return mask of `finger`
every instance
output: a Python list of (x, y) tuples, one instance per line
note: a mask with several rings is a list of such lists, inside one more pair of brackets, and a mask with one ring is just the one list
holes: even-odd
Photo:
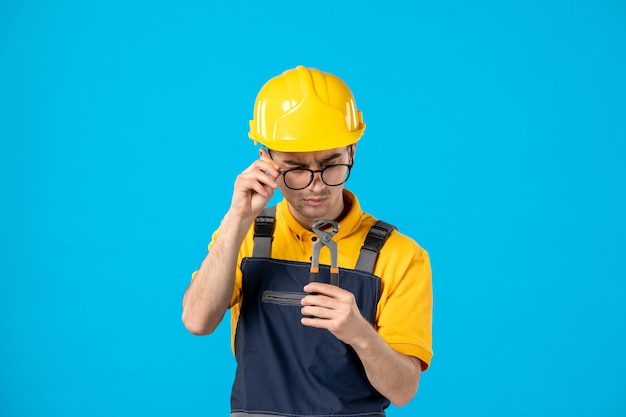
[(260, 195), (264, 197), (269, 199), (273, 195), (273, 191), (274, 187), (270, 184), (265, 185), (258, 182), (253, 182), (248, 190)]
[(315, 318), (309, 317), (305, 317), (301, 318), (301, 324), (305, 326), (329, 330), (329, 327), (330, 321), (326, 319)]
[(275, 182), (280, 174), (278, 170), (275, 165), (269, 162), (259, 159), (258, 159), (245, 170), (241, 174), (250, 175), (262, 175), (266, 177), (270, 177)]
[(315, 294), (311, 294), (304, 296), (301, 300), (301, 305), (306, 306), (317, 306), (334, 309), (336, 308), (337, 301), (333, 298), (329, 297), (325, 295)]
[(267, 178), (259, 177), (252, 177), (240, 176), (237, 180), (235, 186), (236, 191), (247, 195), (251, 192), (257, 193), (264, 197), (269, 197), (269, 194), (278, 186), (273, 182), (269, 181)]
[(249, 179), (256, 182), (269, 187), (276, 189), (278, 186), (276, 182), (276, 177), (269, 173), (257, 171), (251, 175)]
[(253, 188), (259, 183), (270, 187), (274, 189), (278, 187), (276, 183), (276, 179), (271, 173), (267, 173), (257, 169), (249, 171), (244, 171), (237, 179), (241, 184), (249, 188)]
[(257, 170), (264, 172), (270, 172), (277, 175), (280, 168), (273, 160), (265, 156), (263, 156), (257, 159), (256, 159), (248, 166), (244, 172), (251, 172)]
[(304, 286), (303, 290), (308, 293), (316, 293), (325, 295), (329, 297), (335, 298), (339, 298), (347, 292), (349, 292), (337, 286), (325, 283), (317, 282), (312, 282)]
[(333, 310), (328, 308), (317, 306), (306, 306), (301, 308), (301, 312), (304, 317), (315, 318), (321, 319), (330, 320), (336, 317), (336, 312)]

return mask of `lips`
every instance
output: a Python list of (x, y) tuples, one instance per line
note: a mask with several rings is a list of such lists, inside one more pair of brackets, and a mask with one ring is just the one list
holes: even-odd
[(305, 202), (311, 205), (318, 205), (322, 204), (325, 200), (326, 199), (316, 198), (314, 199), (305, 199)]

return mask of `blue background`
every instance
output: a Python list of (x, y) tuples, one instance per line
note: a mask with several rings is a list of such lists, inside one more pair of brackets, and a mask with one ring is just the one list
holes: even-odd
[(234, 367), (226, 321), (213, 336), (199, 338), (186, 333), (180, 320), (182, 295), (229, 203), (233, 180), (259, 153), (246, 136), (254, 99), (265, 80), (300, 63), (338, 74), (351, 86), (367, 124), (349, 184), (367, 211), (397, 226), (430, 251), (434, 276), (434, 356), (431, 369), (423, 375), (419, 394), (407, 407), (389, 409), (389, 416), (556, 416), (626, 416), (625, 306), (626, 192), (626, 5), (619, 1), (485, 1), (391, 2), (336, 1), (296, 2), (2, 1), (0, 5), (0, 412), (1, 416), (226, 416)]

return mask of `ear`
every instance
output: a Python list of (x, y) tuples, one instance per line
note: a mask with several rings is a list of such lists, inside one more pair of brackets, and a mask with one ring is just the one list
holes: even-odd
[(261, 158), (261, 159), (265, 158), (269, 160), (271, 160), (271, 157), (268, 151), (264, 148), (260, 148), (259, 150), (259, 154)]
[(350, 145), (350, 150), (352, 157), (352, 161), (354, 164), (354, 158), (356, 153), (356, 149), (357, 143), (352, 143), (354, 144)]

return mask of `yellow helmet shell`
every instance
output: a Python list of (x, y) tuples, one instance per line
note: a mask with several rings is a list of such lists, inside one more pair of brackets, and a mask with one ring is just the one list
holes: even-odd
[(349, 145), (359, 141), (365, 129), (361, 111), (357, 110), (353, 95), (346, 83), (336, 76), (316, 69), (299, 66), (270, 79), (262, 88), (256, 98), (253, 117), (250, 123), (249, 137), (270, 149), (285, 152), (310, 152), (331, 149)]

